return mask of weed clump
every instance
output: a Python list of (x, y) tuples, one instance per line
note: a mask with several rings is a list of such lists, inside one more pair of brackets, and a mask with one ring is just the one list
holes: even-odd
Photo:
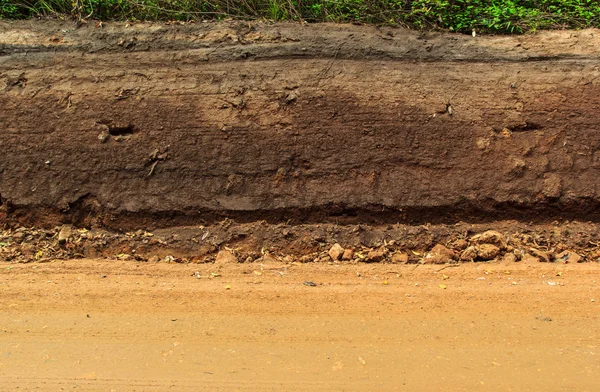
[(364, 0), (0, 0), (0, 19), (19, 19), (40, 16), (50, 16), (99, 19), (104, 20), (147, 20), (154, 21), (169, 20), (184, 21), (231, 18), (249, 20), (263, 19), (276, 20), (291, 20), (313, 22), (349, 22), (410, 27), (416, 29), (435, 29), (469, 33), (474, 31), (482, 33), (521, 33), (543, 29), (554, 29), (600, 27), (600, 2), (595, 0)]

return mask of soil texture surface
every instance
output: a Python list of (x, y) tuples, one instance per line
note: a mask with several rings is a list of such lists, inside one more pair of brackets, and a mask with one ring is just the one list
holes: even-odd
[(479, 37), (360, 26), (247, 23), (145, 24), (89, 23), (79, 27), (68, 22), (0, 22), (0, 151), (0, 221), (31, 225), (96, 224), (114, 228), (150, 228), (218, 222), (224, 218), (304, 223), (336, 219), (342, 222), (417, 223), (454, 223), (462, 219), (484, 221), (501, 218), (546, 221), (558, 218), (597, 220), (600, 134), (599, 34), (597, 30), (547, 32), (531, 35), (507, 37)]
[(90, 391), (306, 390), (521, 391), (596, 391), (600, 374), (600, 337), (598, 333), (600, 297), (598, 267), (592, 264), (459, 264), (452, 267), (421, 265), (274, 264), (226, 265), (158, 264), (88, 259), (4, 266), (0, 270), (0, 391), (67, 390)]

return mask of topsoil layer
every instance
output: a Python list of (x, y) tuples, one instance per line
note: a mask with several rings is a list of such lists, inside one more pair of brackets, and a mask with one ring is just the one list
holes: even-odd
[(74, 23), (26, 21), (0, 24), (0, 223), (101, 225), (114, 228), (153, 227), (196, 223), (210, 224), (227, 217), (242, 221), (265, 219), (276, 222), (316, 222), (334, 219), (339, 223), (455, 222), (461, 219), (482, 220), (504, 218), (548, 221), (558, 218), (598, 220), (600, 147), (600, 33), (596, 30), (551, 32), (513, 37), (478, 37), (343, 25), (266, 24), (242, 22), (189, 24), (87, 24), (77, 28)]

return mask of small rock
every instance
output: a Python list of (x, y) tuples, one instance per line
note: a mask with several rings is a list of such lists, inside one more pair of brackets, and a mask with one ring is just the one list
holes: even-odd
[(496, 245), (485, 243), (486, 244), (482, 244), (477, 247), (477, 257), (483, 260), (491, 260), (495, 258), (499, 255), (500, 251), (500, 250)]
[(342, 256), (342, 260), (347, 261), (349, 261), (353, 259), (354, 257), (354, 251), (351, 249), (345, 249), (343, 254)]
[(392, 257), (392, 262), (394, 263), (403, 264), (408, 263), (409, 259), (409, 257), (407, 254), (400, 252), (396, 252)]
[(503, 256), (502, 261), (503, 262), (509, 264), (517, 261), (517, 257), (512, 253), (507, 253)]
[(148, 260), (148, 262), (153, 263), (157, 263), (161, 260), (160, 259), (158, 256), (154, 255), (155, 256), (151, 256)]
[(506, 247), (506, 243), (505, 242), (504, 237), (499, 231), (489, 230), (485, 232), (471, 237), (471, 241), (477, 244), (493, 244), (497, 246), (502, 249)]
[(233, 264), (238, 262), (237, 257), (227, 250), (220, 250), (217, 254), (215, 261), (215, 264), (221, 264), (219, 265), (228, 264)]
[(582, 257), (578, 254), (574, 252), (567, 250), (566, 250), (562, 252), (558, 254), (557, 254), (554, 260), (558, 262), (571, 263), (577, 263), (582, 262)]
[(547, 253), (538, 249), (534, 248), (530, 248), (530, 251), (532, 255), (540, 259), (540, 261), (544, 262), (548, 262), (551, 260), (550, 259)]
[(341, 259), (344, 253), (344, 249), (340, 244), (336, 243), (330, 249), (328, 253), (328, 254), (333, 261), (337, 261)]
[(472, 261), (476, 259), (477, 257), (477, 248), (474, 246), (469, 246), (461, 253), (460, 258), (461, 260), (466, 261)]
[(378, 262), (383, 260), (385, 256), (385, 252), (381, 250), (371, 250), (367, 255), (364, 260), (366, 262)]
[(61, 228), (61, 229), (58, 235), (58, 242), (61, 244), (65, 244), (72, 234), (72, 227), (67, 225), (66, 225)]
[(428, 264), (444, 264), (452, 262), (455, 252), (449, 249), (441, 244), (437, 244), (431, 249), (423, 259), (423, 263)]

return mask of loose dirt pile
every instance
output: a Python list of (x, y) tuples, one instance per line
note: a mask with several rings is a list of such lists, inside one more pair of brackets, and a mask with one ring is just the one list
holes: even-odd
[(53, 229), (19, 228), (0, 231), (0, 260), (22, 263), (33, 262), (46, 262), (59, 259), (88, 258), (102, 257), (143, 262), (213, 263), (222, 264), (240, 263), (309, 262), (371, 263), (375, 262), (405, 264), (439, 264), (465, 262), (487, 262), (494, 261), (530, 263), (539, 262), (577, 263), (587, 261), (600, 262), (600, 229), (597, 224), (579, 222), (545, 225), (529, 225), (512, 221), (473, 225), (462, 223), (454, 225), (430, 225), (412, 226), (399, 224), (382, 226), (321, 224), (302, 225), (270, 224), (263, 222), (241, 224), (227, 220), (213, 225), (118, 233), (96, 228), (89, 229), (66, 226)]

